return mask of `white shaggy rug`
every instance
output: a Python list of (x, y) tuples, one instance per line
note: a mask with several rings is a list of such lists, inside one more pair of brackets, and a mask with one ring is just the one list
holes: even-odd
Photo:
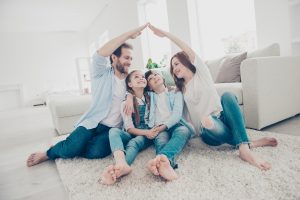
[(173, 182), (166, 182), (160, 178), (152, 175), (146, 168), (147, 161), (155, 156), (153, 146), (139, 154), (133, 165), (133, 172), (129, 175), (123, 178), (113, 186), (108, 186), (102, 185), (97, 182), (104, 168), (113, 162), (112, 155), (102, 160), (90, 160), (81, 158), (62, 160), (64, 159), (56, 159), (57, 167), (63, 183), (72, 200), (98, 199), (111, 200), (128, 200), (153, 200), (163, 199), (166, 200), (171, 200), (219, 199), (273, 199), (300, 199), (300, 137), (266, 132), (260, 132), (251, 130), (247, 130), (251, 139), (258, 138), (264, 136), (273, 136), (277, 138), (279, 143), (278, 147), (269, 147), (252, 149), (256, 154), (268, 161), (273, 165), (270, 171), (264, 172), (242, 161), (238, 156), (238, 152), (230, 147), (225, 145), (220, 147), (210, 147), (204, 144), (198, 137), (191, 140), (177, 160), (179, 167), (176, 171), (180, 175), (179, 179)]

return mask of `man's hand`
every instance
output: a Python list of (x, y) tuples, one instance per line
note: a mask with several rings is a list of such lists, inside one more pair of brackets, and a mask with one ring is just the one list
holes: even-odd
[(126, 101), (123, 111), (126, 115), (131, 116), (133, 112), (134, 108), (133, 110), (133, 95), (129, 93), (129, 95), (128, 93), (126, 99), (125, 103)]
[(130, 38), (133, 39), (134, 39), (140, 35), (141, 35), (141, 33), (149, 24), (150, 23), (146, 23), (146, 24), (139, 27), (131, 31)]
[(154, 25), (149, 24), (148, 26), (152, 31), (154, 34), (160, 37), (165, 37), (166, 36), (166, 32), (153, 26)]

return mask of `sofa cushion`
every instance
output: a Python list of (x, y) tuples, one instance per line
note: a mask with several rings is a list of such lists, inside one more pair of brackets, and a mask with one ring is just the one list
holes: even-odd
[(219, 71), (220, 70), (222, 61), (227, 57), (223, 57), (221, 58), (210, 60), (205, 61), (205, 63), (209, 69), (210, 72), (213, 80), (215, 82), (216, 79)]
[(91, 101), (91, 96), (89, 95), (75, 96), (69, 96), (65, 95), (67, 96), (56, 96), (50, 97), (47, 101), (53, 115), (57, 117), (68, 117), (72, 116), (81, 115), (88, 109)]
[(264, 48), (258, 49), (254, 51), (248, 53), (247, 58), (263, 57), (276, 56), (280, 56), (280, 47), (278, 43), (274, 43)]
[(243, 53), (238, 55), (232, 56), (227, 56), (221, 63), (221, 67), (216, 78), (215, 82), (218, 83), (228, 83), (239, 82), (241, 81), (240, 68), (241, 62), (246, 59), (247, 55), (247, 51)]
[(239, 105), (242, 105), (243, 103), (243, 98), (242, 87), (242, 83), (238, 82), (234, 83), (215, 83), (215, 86), (217, 91), (220, 97), (221, 96), (226, 92), (230, 92), (234, 94), (237, 98)]
[[(249, 58), (260, 57), (279, 56), (280, 56), (280, 47), (278, 43), (274, 43), (266, 47), (258, 49), (254, 51), (250, 52), (247, 53), (247, 59)], [(222, 66), (223, 61), (228, 57), (231, 57), (237, 54), (229, 54), (219, 58), (205, 61), (205, 63), (208, 67), (212, 77), (213, 81), (216, 82), (217, 77)]]

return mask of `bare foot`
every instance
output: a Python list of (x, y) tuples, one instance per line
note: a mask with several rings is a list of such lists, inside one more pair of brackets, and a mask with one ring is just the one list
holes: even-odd
[(44, 152), (40, 153), (42, 152), (36, 152), (38, 153), (34, 153), (29, 156), (27, 160), (27, 166), (30, 167), (38, 164), (47, 160), (49, 160), (49, 159), (46, 153)]
[(106, 185), (111, 185), (115, 183), (117, 179), (114, 169), (114, 167), (115, 166), (111, 165), (104, 169), (104, 170), (102, 174), (102, 175), (101, 179), (99, 179), (98, 183), (99, 182)]
[(157, 176), (159, 175), (159, 172), (158, 171), (156, 158), (149, 160), (147, 164), (147, 167), (151, 173)]
[(247, 144), (241, 144), (239, 148), (239, 155), (241, 159), (257, 167), (262, 170), (267, 170), (271, 169), (271, 165), (267, 162), (258, 157), (252, 153)]
[(160, 176), (161, 176), (167, 180), (170, 181), (172, 181), (178, 178), (178, 176), (172, 167), (171, 168), (170, 162), (166, 156), (164, 155), (158, 155), (157, 157), (158, 169)]
[(260, 139), (250, 142), (252, 143), (250, 145), (251, 147), (252, 148), (267, 146), (271, 146), (273, 147), (277, 146), (278, 142), (277, 142), (276, 138), (269, 137), (265, 137)]
[(123, 164), (116, 164), (115, 163), (114, 168), (117, 178), (127, 175), (132, 172), (132, 168), (126, 163), (121, 163)]

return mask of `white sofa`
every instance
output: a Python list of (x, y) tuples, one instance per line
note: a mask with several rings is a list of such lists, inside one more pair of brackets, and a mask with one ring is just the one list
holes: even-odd
[[(233, 83), (219, 83), (215, 84), (217, 90), (220, 96), (225, 92), (231, 92), (236, 95), (237, 99), (245, 118), (246, 127), (260, 130), (267, 126), (288, 118), (300, 113), (300, 57), (291, 57), (279, 56), (279, 47), (276, 43), (264, 49), (249, 53), (247, 58), (241, 64), (241, 82)], [(70, 96), (68, 97), (56, 97), (50, 98), (47, 102), (51, 111), (54, 126), (60, 135), (70, 133), (73, 129), (74, 124), (89, 106), (90, 100), (90, 96)], [(215, 81), (222, 58), (214, 60), (208, 61), (206, 63)]]

